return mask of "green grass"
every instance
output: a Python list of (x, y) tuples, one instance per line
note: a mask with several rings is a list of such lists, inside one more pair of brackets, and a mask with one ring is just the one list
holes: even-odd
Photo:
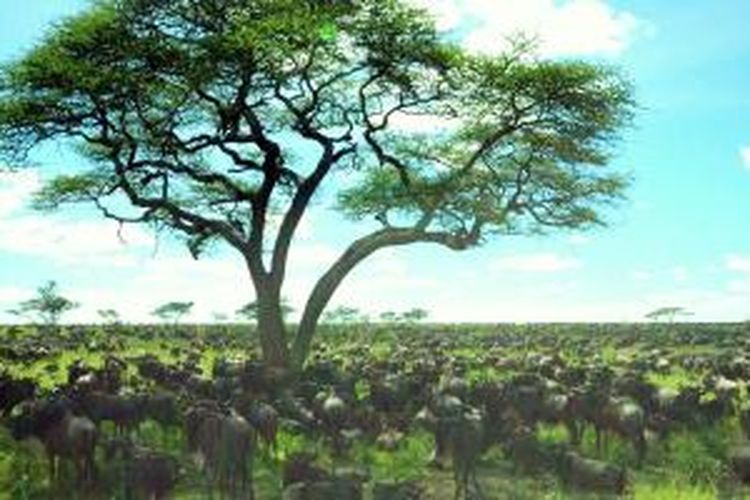
[[(640, 470), (635, 468), (636, 458), (631, 446), (615, 436), (611, 437), (607, 448), (597, 452), (592, 428), (587, 429), (581, 448), (583, 454), (629, 467), (632, 486), (630, 496), (637, 499), (656, 500), (670, 499), (703, 500), (729, 493), (739, 499), (748, 492), (727, 481), (724, 463), (727, 450), (742, 439), (736, 418), (708, 428), (674, 432), (666, 443), (651, 442), (646, 462)], [(261, 453), (255, 460), (255, 482), (259, 500), (280, 498), (280, 463), (293, 452), (316, 451), (322, 466), (330, 470), (350, 462), (366, 468), (375, 480), (421, 481), (428, 489), (430, 497), (439, 500), (452, 498), (453, 484), (451, 473), (425, 467), (431, 451), (431, 438), (423, 433), (412, 434), (394, 451), (379, 450), (374, 445), (358, 444), (343, 458), (333, 458), (324, 442), (281, 431), (276, 458)], [(489, 499), (588, 499), (597, 497), (563, 489), (552, 474), (519, 475), (496, 448), (482, 460), (479, 476)], [(46, 465), (40, 447), (31, 443), (17, 444), (0, 425), (0, 499), (49, 498)], [(368, 356), (373, 360), (389, 360), (415, 331), (403, 332), (394, 326), (358, 328), (356, 335), (333, 331), (321, 336), (326, 345), (326, 355), (349, 364), (352, 351), (366, 342), (370, 346)], [(476, 348), (475, 341), (498, 331), (492, 326), (472, 326), (450, 330), (440, 327), (438, 334), (459, 339), (448, 353), (466, 363), (468, 382), (503, 379), (513, 375), (513, 370), (482, 365), (481, 361), (490, 351)], [(581, 343), (593, 342), (589, 327), (576, 330), (568, 325), (549, 327), (560, 337), (562, 346), (541, 343), (544, 338), (536, 327), (525, 325), (519, 329), (528, 333), (524, 344), (494, 349), (501, 358), (521, 359), (526, 353), (561, 353), (568, 360), (576, 363)], [(16, 375), (33, 377), (48, 389), (65, 380), (67, 367), (79, 357), (95, 367), (100, 365), (106, 352), (81, 346), (33, 363), (13, 363), (3, 366)], [(669, 332), (660, 332), (645, 341), (627, 342), (627, 347), (615, 347), (619, 332), (615, 330), (600, 338), (598, 358), (612, 365), (632, 360), (661, 341), (669, 353), (713, 355), (721, 351), (717, 346), (669, 344)], [(166, 433), (149, 421), (141, 427), (139, 439), (144, 444), (181, 457), (186, 474), (175, 495), (177, 499), (205, 498), (205, 480), (185, 456), (180, 432)], [(127, 358), (151, 353), (168, 364), (182, 361), (170, 351), (174, 346), (190, 351), (198, 340), (209, 343), (216, 334), (215, 328), (193, 328), (195, 338), (186, 339), (159, 334), (152, 340), (118, 333), (126, 345), (117, 355)], [(199, 365), (205, 375), (210, 374), (217, 357), (247, 359), (252, 340), (247, 336), (230, 337), (227, 347), (208, 347), (203, 350)], [(705, 374), (685, 370), (674, 364), (667, 373), (649, 373), (648, 379), (661, 387), (678, 388), (699, 383)], [(564, 426), (540, 426), (539, 437), (546, 442), (566, 442), (568, 437)], [(91, 330), (91, 340), (96, 343), (106, 342), (108, 336), (100, 329)], [(359, 397), (366, 397), (367, 385), (357, 384)], [(59, 365), (58, 371), (50, 372), (44, 367), (52, 363)], [(19, 336), (34, 336), (33, 329), (23, 329)]]

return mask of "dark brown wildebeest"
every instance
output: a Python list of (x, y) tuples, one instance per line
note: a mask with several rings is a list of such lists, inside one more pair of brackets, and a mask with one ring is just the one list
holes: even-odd
[(50, 484), (54, 483), (58, 475), (58, 459), (64, 458), (74, 462), (77, 474), (77, 480), (80, 485), (94, 480), (95, 465), (94, 454), (98, 435), (95, 424), (89, 418), (74, 416), (68, 403), (62, 400), (52, 400), (50, 401), (32, 401), (19, 405), (8, 423), (13, 439), (20, 440), (35, 437), (43, 443), (49, 463)]
[(602, 461), (585, 458), (572, 451), (567, 451), (559, 460), (560, 472), (564, 483), (576, 488), (589, 491), (621, 495), (625, 492), (628, 483), (626, 474), (623, 468)]
[(25, 400), (33, 398), (38, 386), (33, 380), (24, 378), (22, 379), (15, 379), (5, 374), (0, 374), (0, 416), (9, 414), (15, 406)]
[(197, 405), (188, 409), (185, 415), (185, 428), (189, 451), (197, 453), (209, 478), (209, 483), (218, 485), (221, 491), (226, 491), (236, 497), (239, 493), (242, 498), (253, 499), (252, 466), (256, 444), (256, 435), (251, 425), (241, 416), (233, 410), (219, 411), (209, 405)]

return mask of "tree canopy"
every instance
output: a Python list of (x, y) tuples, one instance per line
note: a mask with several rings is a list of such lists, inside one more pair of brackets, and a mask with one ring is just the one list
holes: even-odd
[(56, 281), (49, 281), (37, 289), (37, 296), (33, 298), (20, 303), (18, 307), (9, 311), (11, 313), (18, 316), (30, 316), (41, 321), (44, 325), (56, 325), (63, 314), (73, 309), (77, 308), (79, 304), (61, 295)]
[(151, 313), (155, 316), (164, 321), (171, 321), (176, 324), (185, 316), (189, 314), (194, 306), (194, 302), (186, 302), (172, 301), (174, 302), (169, 302), (158, 307)]
[[(37, 47), (4, 68), (0, 77), (0, 156), (14, 165), (22, 165), (37, 145), (52, 140), (75, 147), (86, 165), (52, 178), (36, 196), (36, 207), (51, 210), (70, 203), (91, 203), (106, 217), (125, 223), (145, 223), (180, 235), (196, 258), (213, 242), (224, 242), (243, 254), (256, 292), (262, 348), (270, 363), (300, 365), (306, 357), (317, 321), (338, 285), (356, 264), (383, 247), (421, 242), (462, 250), (481, 244), (488, 236), (539, 233), (551, 228), (584, 229), (605, 223), (602, 208), (621, 197), (628, 179), (606, 167), (622, 129), (629, 123), (634, 108), (631, 87), (615, 68), (575, 60), (553, 61), (534, 58), (527, 43), (516, 43), (500, 56), (473, 55), (441, 36), (427, 13), (399, 0), (328, 1), (280, 0), (108, 0), (95, 3), (85, 12), (59, 23)], [(280, 305), (289, 251), (298, 224), (325, 182), (338, 189), (336, 207), (352, 219), (377, 222), (380, 228), (353, 242), (313, 288), (295, 332), (286, 332)], [(433, 125), (430, 132), (400, 126), (405, 117)]]
[(671, 323), (678, 316), (691, 316), (693, 313), (680, 306), (667, 306), (665, 307), (658, 308), (646, 314), (645, 317), (655, 321), (660, 321), (666, 319)]
[[(253, 301), (244, 305), (235, 311), (235, 315), (251, 322), (256, 322), (259, 317), (260, 306), (257, 301)], [(294, 308), (288, 304), (288, 300), (282, 297), (280, 305), (281, 313), (283, 321), (286, 321), (289, 315), (294, 312)]]

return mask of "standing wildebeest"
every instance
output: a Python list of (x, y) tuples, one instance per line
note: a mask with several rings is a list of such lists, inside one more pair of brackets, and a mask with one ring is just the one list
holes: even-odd
[[(614, 432), (632, 444), (637, 456), (638, 464), (642, 463), (647, 450), (647, 443), (645, 438), (646, 422), (646, 416), (644, 410), (637, 404), (627, 399), (609, 396), (607, 391), (591, 390), (585, 392), (573, 391), (571, 403), (572, 407), (571, 411), (586, 422), (593, 424), (596, 434), (596, 441), (597, 451), (601, 450), (602, 438), (603, 436), (605, 449), (608, 443), (608, 431)], [(579, 431), (583, 433), (583, 426), (579, 426)], [(580, 436), (574, 441), (580, 442)]]
[(196, 405), (188, 410), (185, 416), (185, 428), (189, 451), (198, 453), (211, 482), (218, 485), (222, 492), (228, 491), (234, 498), (239, 493), (244, 498), (253, 499), (252, 466), (256, 438), (254, 430), (247, 421), (233, 410), (224, 412), (210, 406)]
[(450, 427), (448, 435), (448, 446), (450, 450), (455, 484), (455, 499), (469, 498), (469, 483), (473, 486), (475, 497), (480, 499), (484, 497), (476, 473), (477, 463), (485, 447), (485, 440), (484, 423), (481, 414), (476, 409), (466, 406), (458, 418), (450, 422)]
[(585, 458), (574, 452), (568, 450), (559, 461), (560, 472), (564, 482), (569, 485), (583, 490), (622, 495), (627, 487), (627, 479), (625, 471), (620, 467), (602, 461)]
[(44, 446), (49, 462), (50, 483), (52, 484), (58, 475), (58, 458), (66, 458), (74, 463), (77, 473), (77, 481), (81, 483), (93, 480), (95, 467), (94, 455), (97, 438), (97, 430), (90, 418), (74, 416), (65, 400), (52, 400), (50, 401), (35, 401), (22, 404), (17, 409), (18, 413), (11, 418), (9, 424), (12, 436), (19, 441), (33, 436), (41, 441)]
[(118, 452), (123, 462), (123, 473), (122, 478), (125, 488), (126, 498), (157, 500), (168, 498), (176, 483), (178, 472), (178, 464), (175, 458), (164, 453), (135, 445), (126, 439), (118, 438), (111, 440), (105, 444), (106, 457), (110, 459), (115, 458)]
[(118, 433), (125, 434), (137, 429), (141, 422), (145, 418), (144, 410), (146, 398), (140, 395), (114, 395), (97, 391), (82, 391), (75, 394), (76, 402), (80, 404), (83, 412), (97, 424), (104, 420), (113, 422)]

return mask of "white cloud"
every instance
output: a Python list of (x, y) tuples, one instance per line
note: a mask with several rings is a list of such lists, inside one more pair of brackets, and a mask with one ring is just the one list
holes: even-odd
[(568, 237), (567, 241), (572, 245), (580, 246), (589, 244), (593, 240), (589, 237), (584, 235), (576, 234), (577, 235), (572, 235)]
[[(460, 126), (461, 120), (442, 117), (437, 115), (395, 112), (388, 119), (389, 129), (406, 133), (421, 134), (428, 134), (453, 130)], [(382, 119), (382, 115), (373, 116), (373, 123), (379, 123)]]
[[(429, 300), (440, 288), (451, 285), (431, 276), (416, 275), (410, 268), (401, 251), (393, 248), (386, 248), (379, 251), (359, 264), (344, 280), (331, 299), (331, 306), (344, 305), (355, 307), (373, 316), (385, 310), (401, 311), (413, 307), (427, 307)], [(306, 301), (315, 283), (331, 262), (326, 262), (324, 267), (312, 261), (313, 267), (294, 267), (284, 288), (283, 292), (295, 306), (301, 309)]]
[(539, 272), (554, 272), (578, 269), (582, 264), (578, 259), (560, 256), (553, 253), (537, 253), (539, 254), (517, 255), (502, 257), (498, 259), (491, 264), (492, 269), (498, 271)]
[(69, 290), (70, 297), (80, 303), (81, 307), (70, 314), (69, 321), (97, 321), (96, 310), (114, 307), (128, 322), (154, 322), (150, 312), (161, 304), (171, 301), (191, 301), (195, 303), (189, 321), (209, 321), (214, 311), (232, 314), (237, 308), (253, 299), (254, 293), (249, 275), (241, 259), (236, 257), (194, 260), (190, 257), (158, 255), (154, 257), (141, 257), (137, 259), (136, 271), (128, 279), (121, 282), (109, 281), (99, 287), (85, 287)]
[(90, 220), (55, 214), (41, 216), (24, 210), (33, 195), (41, 186), (41, 179), (36, 171), (25, 170), (13, 172), (0, 172), (0, 251), (20, 255), (41, 257), (65, 264), (79, 264), (121, 267), (133, 264), (129, 251), (135, 248), (153, 244), (153, 238), (140, 227), (126, 226), (121, 229), (115, 222), (101, 219)]
[(671, 270), (671, 274), (674, 281), (679, 282), (685, 282), (688, 278), (688, 273), (685, 268), (681, 266), (677, 266)]
[(112, 221), (100, 220), (72, 220), (58, 216), (46, 216), (26, 215), (18, 217), (0, 219), (0, 251), (23, 255), (41, 257), (68, 264), (79, 264), (113, 266), (121, 267), (132, 264), (128, 252), (134, 248), (153, 245), (153, 238), (140, 227), (125, 226), (118, 237), (118, 225)]
[(301, 245), (292, 245), (290, 252), (288, 267), (294, 268), (298, 266), (303, 267), (311, 267), (316, 268), (330, 265), (338, 258), (339, 254), (334, 248), (322, 243), (308, 243)]
[(2, 286), (0, 289), (0, 304), (13, 304), (30, 297), (30, 292), (21, 288), (13, 286)]
[(750, 169), (750, 146), (745, 146), (747, 147), (742, 147), (740, 150), (740, 157), (742, 161), (744, 167)]
[(6, 217), (20, 210), (28, 200), (31, 195), (40, 188), (41, 184), (38, 174), (34, 171), (28, 170), (14, 172), (6, 171), (0, 171), (0, 218)]
[(648, 26), (630, 12), (614, 8), (605, 0), (525, 0), (521, 2), (514, 0), (445, 0), (437, 2), (428, 0), (412, 0), (415, 4), (430, 9), (436, 17), (439, 30), (455, 29), (465, 26), (474, 27), (463, 40), (464, 45), (469, 49), (482, 53), (498, 53), (507, 47), (507, 37), (521, 32), (537, 37), (540, 54), (544, 56), (571, 55), (615, 55), (625, 50), (639, 32)]
[(745, 295), (750, 294), (750, 280), (744, 279), (737, 279), (728, 281), (726, 288), (729, 293), (733, 295)]
[(431, 11), (435, 17), (438, 31), (447, 31), (455, 28), (460, 24), (462, 12), (456, 0), (412, 0), (411, 3), (421, 8), (427, 9)]
[(632, 280), (633, 279), (637, 281), (646, 281), (650, 280), (653, 276), (653, 273), (647, 271), (637, 270), (631, 273)]
[(730, 255), (725, 258), (725, 266), (728, 270), (746, 273), (750, 272), (750, 257), (734, 254), (736, 255)]

